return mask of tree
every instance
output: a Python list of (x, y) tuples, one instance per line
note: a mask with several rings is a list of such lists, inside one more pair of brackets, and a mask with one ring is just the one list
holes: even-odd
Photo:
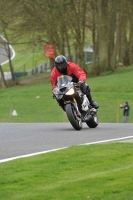
[(5, 33), (9, 41), (15, 42), (17, 41), (33, 45), (36, 42), (42, 45), (45, 43), (54, 44), (56, 48), (55, 55), (62, 54), (67, 56), (70, 61), (73, 61), (73, 55), (76, 56), (75, 62), (76, 62), (87, 71), (87, 69), (84, 65), (84, 56), (83, 49), (87, 42), (88, 34), (91, 34), (93, 47), (94, 51), (93, 56), (93, 71), (95, 75), (98, 75), (102, 72), (111, 70), (114, 71), (117, 66), (117, 63), (124, 63), (124, 65), (128, 65), (132, 63), (133, 43), (133, 19), (132, 15), (133, 9), (133, 2), (125, 0), (76, 0), (36, 0), (32, 1), (26, 0), (13, 0), (7, 3), (7, 0), (0, 0), (0, 6), (5, 9), (0, 15), (0, 16), (4, 23)]
[[(0, 1), (0, 5), (2, 9), (3, 12), (0, 13), (0, 19), (1, 33), (4, 37), (6, 39), (5, 46), (6, 53), (9, 61), (9, 65), (11, 73), (12, 81), (13, 85), (15, 85), (16, 84), (15, 79), (14, 72), (11, 59), (11, 58), (10, 41), (9, 36), (11, 33), (11, 26), (13, 18), (13, 13), (11, 11), (11, 7), (12, 9), (13, 2), (7, 3), (7, 0), (3, 0), (5, 1)], [(4, 78), (3, 73), (2, 66), (1, 69), (1, 74), (3, 78), (2, 77), (5, 86), (4, 87), (6, 86), (6, 82)]]
[(17, 33), (19, 34), (21, 29), (21, 34), (29, 34), (29, 40), (33, 38), (37, 40), (41, 38), (41, 40), (45, 38), (48, 44), (49, 43), (55, 44), (56, 48), (56, 54), (67, 54), (70, 59), (72, 58), (72, 54), (76, 52), (77, 57), (80, 61), (84, 59), (83, 50), (85, 39), (85, 26), (87, 7), (87, 1), (85, 0), (82, 1), (76, 0), (75, 1), (71, 0), (63, 1), (65, 0), (34, 1), (22, 0), (24, 1), (19, 0), (19, 12), (21, 16), (19, 21), (18, 26), (16, 26)]

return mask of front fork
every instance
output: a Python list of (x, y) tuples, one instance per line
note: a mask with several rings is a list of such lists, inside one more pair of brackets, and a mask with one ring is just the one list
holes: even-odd
[(77, 117), (81, 117), (81, 114), (78, 108), (76, 99), (73, 97), (72, 98), (73, 102), (71, 101), (64, 101), (64, 105), (65, 104), (71, 103), (74, 107), (75, 108), (74, 113)]

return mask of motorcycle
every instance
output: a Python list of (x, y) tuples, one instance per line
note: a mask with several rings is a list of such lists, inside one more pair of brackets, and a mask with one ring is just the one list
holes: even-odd
[(81, 130), (82, 128), (82, 123), (84, 123), (85, 122), (89, 128), (95, 128), (99, 125), (98, 124), (97, 110), (91, 106), (88, 99), (85, 94), (83, 94), (80, 88), (80, 85), (77, 83), (72, 82), (72, 77), (67, 75), (62, 75), (57, 78), (57, 80), (56, 87), (53, 92), (53, 96), (57, 99), (57, 103), (59, 99), (60, 100), (62, 101), (64, 105), (64, 109), (67, 115), (68, 119), (75, 130)]

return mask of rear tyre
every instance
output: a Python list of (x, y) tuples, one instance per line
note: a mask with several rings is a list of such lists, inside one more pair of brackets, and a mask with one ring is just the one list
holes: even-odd
[(68, 104), (65, 105), (65, 110), (68, 118), (71, 124), (75, 130), (81, 130), (82, 128), (82, 123), (81, 118), (76, 116), (74, 111), (75, 111), (74, 107), (72, 106), (74, 105)]
[(92, 117), (87, 121), (86, 122), (87, 125), (91, 128), (96, 128), (98, 125), (98, 118), (96, 114), (94, 116), (90, 116)]

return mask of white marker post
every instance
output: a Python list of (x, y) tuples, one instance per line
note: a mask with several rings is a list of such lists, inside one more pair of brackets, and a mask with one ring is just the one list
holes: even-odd
[(15, 109), (14, 111), (13, 109), (12, 116), (18, 116), (18, 115)]

